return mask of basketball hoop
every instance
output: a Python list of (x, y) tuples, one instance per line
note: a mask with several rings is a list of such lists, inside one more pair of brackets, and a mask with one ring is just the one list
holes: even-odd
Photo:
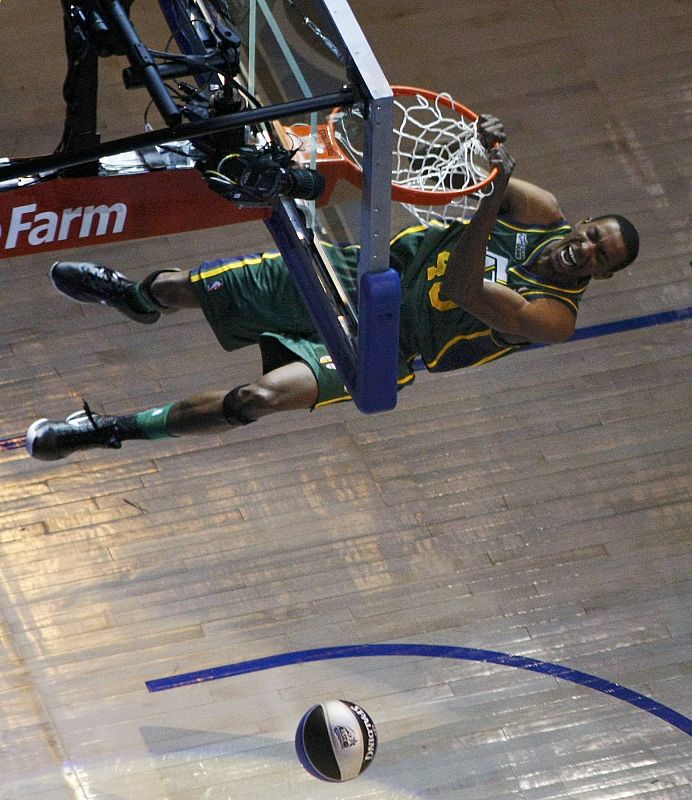
[[(498, 173), (497, 167), (489, 170), (485, 150), (478, 136), (477, 125), (478, 115), (446, 94), (408, 86), (393, 86), (394, 108), (392, 156), (392, 199), (402, 204), (423, 223), (433, 218), (445, 220), (462, 217), (477, 204), (481, 197), (492, 192), (492, 183)], [(298, 154), (301, 160), (315, 148), (317, 168), (331, 174), (333, 180), (344, 179), (361, 187), (363, 169), (362, 116), (359, 110), (336, 108), (329, 116), (326, 124), (317, 126), (316, 133), (306, 125), (292, 125), (288, 130), (302, 140), (307, 152)], [(316, 142), (309, 143), (311, 132)]]

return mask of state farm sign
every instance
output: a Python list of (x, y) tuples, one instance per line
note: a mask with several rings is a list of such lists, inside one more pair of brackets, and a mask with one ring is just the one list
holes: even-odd
[(197, 170), (183, 169), (117, 176), (55, 179), (29, 186), (0, 192), (0, 259), (42, 252), (177, 233), (266, 218), (269, 209), (240, 209), (210, 190)]
[(0, 240), (5, 250), (13, 250), (22, 244), (34, 247), (61, 242), (105, 236), (109, 233), (116, 234), (124, 230), (128, 209), (126, 203), (116, 203), (110, 206), (103, 205), (61, 209), (57, 211), (46, 210), (40, 211), (37, 202), (11, 208), (7, 231), (0, 224)]

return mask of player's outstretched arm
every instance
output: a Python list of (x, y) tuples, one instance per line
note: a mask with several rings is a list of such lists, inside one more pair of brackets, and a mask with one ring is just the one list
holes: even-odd
[(490, 147), (488, 155), (490, 163), (499, 169), (493, 193), (484, 197), (458, 246), (451, 253), (441, 287), (441, 299), (453, 301), (490, 327), (502, 333), (511, 340), (550, 343), (565, 341), (574, 333), (574, 315), (559, 302), (543, 298), (529, 303), (519, 294), (506, 286), (484, 280), (485, 256), (486, 246), (502, 204), (514, 166), (514, 161), (502, 143)]
[[(530, 182), (512, 176), (505, 187), (499, 208), (499, 214), (509, 216), (518, 222), (533, 224), (549, 225), (562, 220), (564, 216), (560, 208), (557, 198), (550, 192)], [(495, 145), (504, 143), (506, 139), (503, 123), (497, 118), (488, 114), (480, 114), (478, 124), (479, 139), (488, 152)], [(495, 191), (499, 190), (496, 181)]]
[(553, 194), (544, 189), (524, 180), (512, 176), (505, 192), (500, 213), (513, 219), (517, 222), (536, 225), (550, 225), (558, 223), (565, 218), (557, 199)]

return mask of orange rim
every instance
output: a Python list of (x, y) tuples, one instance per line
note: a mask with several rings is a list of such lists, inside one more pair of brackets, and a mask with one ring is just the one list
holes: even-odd
[[(437, 191), (413, 189), (392, 181), (392, 197), (393, 201), (417, 205), (445, 205), (462, 196), (471, 194), (481, 190), (490, 184), (499, 175), (499, 169), (494, 166), (485, 179), (463, 189), (447, 191)], [(471, 121), (478, 120), (478, 114), (457, 101), (433, 91), (410, 86), (396, 85), (391, 87), (394, 96), (400, 95), (411, 96), (421, 95), (427, 99), (434, 101), (439, 99), (442, 104), (454, 109), (459, 115)], [(327, 121), (327, 127), (331, 144), (337, 149), (339, 154), (358, 174), (362, 176), (362, 168), (341, 147), (336, 134), (334, 123), (336, 115), (341, 112), (342, 108), (334, 108)]]

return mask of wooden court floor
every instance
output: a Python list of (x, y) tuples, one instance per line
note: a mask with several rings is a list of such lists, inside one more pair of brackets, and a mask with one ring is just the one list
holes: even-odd
[[(604, 333), (550, 348), (534, 349), (487, 367), (433, 377), (420, 373), (392, 413), (366, 417), (349, 406), (273, 418), (228, 435), (125, 445), (119, 452), (89, 452), (52, 464), (31, 461), (20, 449), (0, 453), (0, 800), (415, 800), (689, 800), (692, 796), (692, 578), (689, 318), (670, 322), (662, 314), (690, 308), (691, 108), (690, 5), (676, 0), (537, 0), (533, 2), (354, 0), (352, 4), (390, 81), (447, 90), (478, 111), (492, 111), (505, 121), (518, 175), (555, 191), (569, 220), (615, 210), (632, 218), (643, 236), (639, 261), (629, 270), (588, 290), (579, 326), (607, 325)], [(258, 374), (257, 352), (223, 353), (199, 317), (180, 314), (144, 329), (106, 309), (71, 304), (51, 291), (46, 255), (0, 261), (0, 437), (22, 432), (37, 416), (64, 417), (86, 398), (97, 412), (133, 411), (210, 386), (231, 387)], [(0, 156), (51, 152), (61, 133), (62, 29), (53, 0), (0, 0)], [(365, 775), (345, 785), (322, 784), (300, 768), (293, 751), (294, 725), (311, 704), (335, 696), (357, 701), (374, 717), (380, 734), (379, 754)], [(157, 266), (191, 266), (207, 258), (251, 251), (270, 243), (262, 225), (251, 225), (66, 252), (60, 257), (98, 260), (141, 277)], [(103, 71), (103, 139), (139, 131), (141, 106), (120, 88), (116, 63)], [(616, 322), (646, 316), (662, 323), (618, 331)], [(156, 20), (141, 0), (133, 5), (144, 33)]]

